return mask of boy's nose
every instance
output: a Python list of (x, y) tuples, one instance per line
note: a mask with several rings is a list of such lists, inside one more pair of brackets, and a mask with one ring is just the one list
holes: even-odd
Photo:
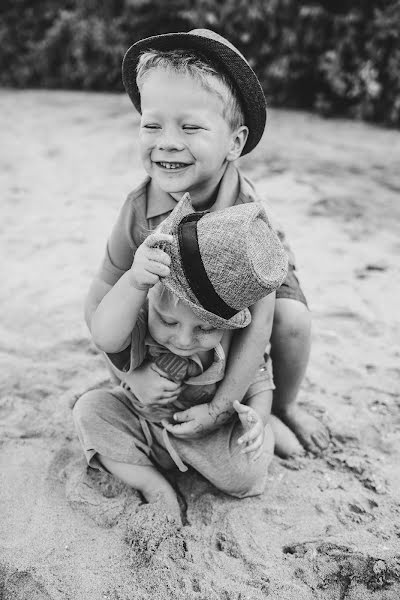
[(190, 348), (192, 345), (192, 334), (191, 330), (187, 330), (181, 329), (177, 337), (177, 342), (176, 342), (179, 347), (183, 349)]
[(159, 135), (157, 146), (159, 150), (172, 151), (176, 151), (183, 150), (184, 146), (178, 135), (174, 134), (171, 132), (164, 132)]

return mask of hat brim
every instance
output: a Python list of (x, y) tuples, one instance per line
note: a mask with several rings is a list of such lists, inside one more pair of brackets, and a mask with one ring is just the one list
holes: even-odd
[(176, 275), (161, 279), (162, 285), (166, 288), (192, 310), (195, 315), (209, 325), (217, 329), (222, 329), (227, 330), (232, 329), (240, 329), (248, 326), (251, 321), (251, 313), (247, 308), (240, 311), (231, 318), (229, 319), (225, 319), (206, 310), (194, 302), (190, 299), (187, 291), (183, 292), (184, 288), (182, 283)]
[(123, 60), (122, 69), (122, 77), (125, 88), (136, 109), (141, 113), (141, 106), (140, 93), (136, 83), (136, 69), (140, 55), (147, 50), (154, 49), (160, 50), (189, 49), (201, 52), (205, 56), (223, 72), (228, 76), (238, 93), (245, 117), (245, 124), (249, 130), (249, 135), (241, 155), (246, 154), (253, 150), (260, 140), (264, 131), (266, 120), (266, 104), (264, 94), (259, 81), (257, 77), (245, 59), (236, 51), (218, 40), (197, 34), (179, 32), (149, 37), (135, 43), (128, 49)]

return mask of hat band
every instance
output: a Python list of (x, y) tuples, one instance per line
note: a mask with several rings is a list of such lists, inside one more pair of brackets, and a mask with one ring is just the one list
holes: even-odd
[(228, 320), (238, 313), (239, 311), (229, 306), (217, 293), (207, 275), (201, 256), (198, 242), (197, 225), (199, 220), (203, 217), (205, 213), (193, 213), (184, 217), (178, 225), (178, 237), (183, 270), (187, 281), (191, 289), (199, 302), (204, 309), (220, 317)]

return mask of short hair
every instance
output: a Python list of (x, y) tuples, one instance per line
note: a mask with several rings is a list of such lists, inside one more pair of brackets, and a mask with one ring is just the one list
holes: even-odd
[(149, 289), (148, 293), (148, 297), (152, 296), (158, 298), (161, 302), (165, 302), (170, 303), (175, 306), (181, 301), (180, 298), (165, 286), (163, 285), (162, 281), (158, 281), (153, 287)]
[[(206, 90), (216, 94), (221, 100), (223, 104), (223, 111), (222, 115), (229, 125), (232, 131), (234, 131), (245, 123), (244, 113), (236, 91), (228, 77), (223, 73), (218, 71), (207, 59), (200, 54), (182, 49), (178, 49), (165, 51), (150, 49), (140, 55), (137, 67), (137, 74), (136, 81), (139, 91), (143, 85), (147, 73), (151, 70), (157, 68), (170, 69), (180, 74), (187, 74), (197, 80)], [(215, 79), (221, 84), (218, 89), (215, 83)]]

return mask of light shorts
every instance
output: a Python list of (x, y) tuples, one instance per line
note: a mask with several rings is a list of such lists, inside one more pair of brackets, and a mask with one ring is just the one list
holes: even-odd
[[(268, 466), (273, 456), (274, 441), (272, 431), (268, 424), (265, 428), (264, 449), (262, 455), (253, 463), (247, 454), (241, 454), (237, 440), (243, 433), (243, 428), (237, 415), (218, 429), (198, 439), (180, 439), (168, 433), (168, 440), (174, 452), (169, 451), (166, 443), (165, 430), (160, 424), (146, 421), (137, 414), (122, 388), (118, 386), (112, 390), (99, 389), (89, 391), (78, 400), (73, 410), (75, 425), (88, 463), (92, 468), (103, 469), (96, 456), (100, 454), (118, 462), (146, 466), (154, 465), (166, 470), (176, 468), (177, 462), (173, 457), (175, 453), (183, 464), (192, 467), (223, 492), (240, 498), (261, 494), (265, 488)], [(270, 369), (264, 368), (259, 370), (247, 393), (246, 398), (274, 389)]]

